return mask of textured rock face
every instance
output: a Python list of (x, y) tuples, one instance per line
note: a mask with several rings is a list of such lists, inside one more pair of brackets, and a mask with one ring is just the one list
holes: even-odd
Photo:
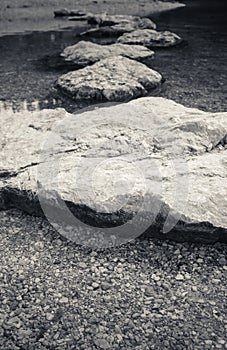
[(149, 90), (156, 88), (160, 85), (162, 78), (159, 73), (149, 68), (143, 64), (121, 56), (115, 56), (115, 57), (102, 60), (89, 67), (68, 73), (59, 78), (57, 84), (58, 88), (64, 93), (76, 100), (115, 101), (125, 101), (137, 97), (143, 96), (147, 94)]
[(139, 30), (141, 29), (128, 33), (123, 34), (119, 39), (118, 37), (118, 42), (124, 44), (137, 44), (152, 48), (159, 47), (169, 47), (174, 46), (178, 44), (182, 41), (180, 37), (177, 34), (166, 31), (160, 32), (153, 30), (145, 29), (147, 30)]
[(138, 29), (156, 29), (156, 24), (148, 18), (142, 18), (135, 16), (128, 16), (118, 15), (116, 16), (103, 15), (99, 16), (90, 17), (89, 23), (96, 24), (100, 27), (91, 29), (85, 32), (81, 33), (82, 36), (94, 37), (113, 36), (119, 36), (125, 33), (129, 33)]
[(90, 65), (96, 62), (109, 57), (118, 56), (122, 56), (133, 59), (138, 60), (148, 59), (153, 58), (154, 52), (142, 46), (132, 45), (115, 44), (111, 45), (100, 45), (93, 43), (85, 41), (81, 41), (73, 46), (66, 47), (61, 55), (61, 56), (67, 63), (71, 63), (83, 67)]
[(137, 28), (146, 29), (144, 28), (156, 29), (156, 24), (148, 18), (142, 18), (138, 16), (117, 15), (113, 15), (101, 14), (102, 15), (97, 15), (91, 16), (89, 20), (88, 19), (88, 23), (97, 25), (100, 27), (108, 26), (112, 26), (120, 24), (130, 24)]
[[(71, 208), (78, 217), (86, 216), (98, 223), (108, 220), (120, 223), (137, 211), (140, 205), (144, 211), (144, 216), (155, 213), (155, 219), (150, 223), (149, 235), (175, 239), (213, 242), (219, 240), (227, 242), (227, 188), (226, 183), (227, 167), (226, 144), (226, 121), (227, 113), (207, 113), (194, 109), (190, 109), (166, 99), (154, 97), (146, 97), (125, 104), (83, 112), (77, 115), (70, 115), (63, 110), (46, 110), (38, 112), (9, 115), (5, 111), (1, 116), (1, 130), (0, 176), (0, 209), (15, 207), (40, 216), (41, 212), (37, 197), (37, 182), (48, 191), (48, 195), (57, 190), (62, 199), (69, 203)], [(165, 234), (161, 233), (168, 219), (177, 226)], [(145, 207), (141, 203), (145, 198), (153, 198), (151, 204), (147, 200)], [(52, 137), (46, 135), (49, 129), (53, 130)], [(42, 173), (36, 172), (41, 164)], [(57, 202), (52, 202), (53, 207), (57, 207)], [(52, 141), (43, 144), (44, 139)], [(52, 129), (55, 122), (59, 123)]]

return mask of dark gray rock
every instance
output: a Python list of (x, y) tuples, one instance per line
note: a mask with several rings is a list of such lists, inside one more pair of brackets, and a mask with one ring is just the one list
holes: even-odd
[(76, 10), (72, 10), (65, 8), (63, 9), (58, 9), (54, 11), (55, 18), (56, 17), (73, 16), (79, 17), (83, 17), (89, 15), (85, 12), (80, 10), (74, 9)]
[(123, 34), (119, 39), (118, 37), (118, 42), (124, 44), (143, 45), (150, 48), (155, 48), (159, 47), (162, 48), (174, 46), (182, 42), (182, 40), (177, 34), (167, 31), (159, 32), (155, 30), (149, 29), (137, 29), (139, 30), (131, 31), (133, 32)]
[(98, 28), (94, 28), (80, 34), (83, 36), (94, 37), (117, 36), (134, 31), (138, 29), (156, 29), (156, 24), (148, 18), (143, 18), (136, 16), (130, 16), (118, 15), (116, 16), (103, 15), (99, 16), (90, 17), (88, 21), (90, 24), (94, 24), (98, 25)]
[(103, 14), (99, 15), (94, 15), (89, 17), (88, 23), (97, 25), (100, 27), (108, 26), (112, 26), (120, 24), (130, 24), (137, 28), (146, 29), (144, 28), (156, 29), (156, 24), (148, 18), (142, 18), (138, 16), (117, 15), (112, 15)]

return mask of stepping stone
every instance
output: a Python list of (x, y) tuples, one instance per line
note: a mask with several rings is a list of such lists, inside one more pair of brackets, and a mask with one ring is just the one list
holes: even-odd
[(138, 28), (147, 28), (156, 29), (156, 24), (148, 18), (142, 18), (138, 16), (117, 15), (112, 15), (102, 14), (100, 15), (94, 15), (89, 17), (88, 23), (97, 25), (100, 27), (108, 26), (112, 26), (120, 24), (130, 24)]
[(91, 24), (95, 24), (99, 26), (98, 28), (93, 28), (80, 34), (83, 36), (94, 37), (117, 36), (121, 36), (122, 34), (134, 31), (137, 29), (145, 29), (147, 28), (152, 29), (156, 29), (156, 24), (148, 18), (143, 18), (136, 16), (126, 16), (120, 15), (114, 16), (103, 15), (99, 16), (90, 17), (88, 22)]
[(65, 48), (61, 55), (63, 59), (67, 64), (71, 63), (78, 66), (84, 67), (106, 58), (116, 56), (122, 56), (141, 61), (145, 59), (152, 59), (154, 55), (154, 52), (147, 48), (143, 46), (135, 45), (125, 45), (121, 44), (105, 45), (101, 45), (86, 41), (81, 41), (76, 44)]
[(167, 31), (159, 32), (155, 30), (147, 29), (141, 30), (139, 29), (132, 32), (123, 34), (118, 40), (117, 42), (120, 43), (124, 44), (143, 45), (149, 48), (162, 48), (174, 46), (180, 43), (182, 40), (177, 34)]
[[(70, 226), (67, 211), (60, 199), (66, 202), (71, 211), (82, 221), (88, 224), (87, 229), (70, 231), (69, 237), (77, 242), (88, 244), (89, 237), (94, 238), (94, 226), (113, 228), (120, 224), (111, 235), (104, 230), (101, 243), (96, 240), (97, 244), (110, 243), (110, 237), (113, 233), (117, 244), (122, 243), (137, 236), (148, 225), (146, 235), (180, 241), (211, 242), (227, 242), (227, 221), (226, 217), (227, 199), (226, 171), (227, 159), (226, 150), (227, 142), (226, 113), (210, 113), (191, 108), (187, 108), (170, 100), (158, 97), (145, 97), (126, 103), (104, 108), (98, 108), (72, 115), (62, 109), (33, 112), (26, 112), (15, 114), (10, 111), (1, 111), (0, 138), (0, 209), (18, 208), (32, 215), (47, 216), (47, 210), (51, 209), (51, 219), (59, 225), (61, 220), (66, 219), (64, 236)], [(138, 222), (132, 221), (140, 212), (142, 216)], [(124, 225), (127, 220), (131, 220), (128, 228)]]
[(75, 100), (102, 101), (110, 101), (115, 102), (125, 101), (145, 95), (151, 90), (160, 86), (163, 77), (157, 72), (149, 68), (143, 64), (125, 57), (119, 56), (115, 56), (113, 57), (104, 59), (88, 67), (75, 71), (70, 72), (60, 77), (57, 82), (57, 87), (64, 93)]

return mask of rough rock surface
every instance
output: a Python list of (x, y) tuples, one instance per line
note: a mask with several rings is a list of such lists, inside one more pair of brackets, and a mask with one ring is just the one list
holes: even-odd
[(70, 63), (83, 67), (90, 65), (96, 62), (109, 57), (118, 56), (122, 56), (137, 60), (149, 59), (154, 56), (154, 52), (142, 46), (134, 45), (113, 44), (111, 45), (101, 45), (93, 43), (86, 41), (81, 41), (76, 44), (72, 46), (66, 47), (60, 56), (68, 63), (72, 62)]
[(124, 44), (135, 44), (144, 45), (144, 46), (153, 48), (158, 47), (169, 47), (174, 46), (180, 43), (182, 40), (177, 34), (167, 31), (159, 32), (155, 30), (148, 29), (142, 30), (143, 29), (139, 29), (132, 32), (123, 34), (119, 39), (118, 37), (118, 42)]
[[(156, 29), (156, 24), (153, 22), (148, 18), (143, 18), (132, 16), (122, 16), (118, 15), (120, 16), (108, 16), (109, 20), (104, 20), (99, 22), (99, 27), (90, 29), (86, 31), (81, 33), (82, 36), (94, 37), (115, 36), (120, 36), (124, 34), (124, 33), (128, 33), (134, 31), (138, 29)], [(97, 21), (98, 23), (98, 18)], [(106, 24), (109, 23), (108, 25)]]
[(116, 56), (111, 58), (107, 58), (100, 61), (91, 66), (76, 71), (70, 72), (62, 76), (58, 79), (57, 86), (61, 91), (76, 100), (115, 101), (125, 101), (134, 98), (146, 95), (148, 91), (158, 87), (160, 85), (162, 78), (159, 73), (149, 68), (145, 65), (136, 61), (120, 56)]
[[(158, 215), (148, 231), (150, 235), (181, 240), (190, 240), (212, 242), (219, 240), (227, 242), (227, 224), (226, 215), (227, 197), (226, 174), (227, 170), (226, 141), (226, 121), (227, 113), (208, 113), (195, 109), (187, 108), (172, 101), (155, 97), (146, 97), (124, 104), (84, 112), (77, 115), (69, 115), (63, 110), (46, 110), (38, 112), (9, 115), (4, 111), (1, 116), (1, 133), (0, 184), (0, 207), (4, 209), (15, 207), (33, 214), (42, 215), (37, 198), (37, 166), (41, 163), (43, 172), (38, 178), (40, 186), (48, 190), (50, 196), (58, 187), (58, 193), (71, 207), (78, 216), (88, 215), (89, 219), (99, 223), (109, 219), (119, 224), (135, 212), (138, 204), (146, 197), (152, 197), (152, 205), (145, 207), (144, 216), (155, 211), (158, 204)], [(172, 231), (165, 234), (161, 233), (168, 215), (174, 220), (177, 214), (181, 214), (180, 220)], [(52, 142), (41, 147), (49, 131), (57, 121), (57, 126), (53, 129)], [(58, 171), (55, 175), (52, 169), (58, 164)], [(113, 187), (115, 180), (119, 181), (117, 188)], [(91, 174), (94, 187), (90, 186)], [(120, 215), (119, 207), (124, 199)]]
[(89, 24), (95, 24), (99, 26), (99, 27), (108, 26), (113, 26), (119, 24), (130, 24), (137, 28), (146, 29), (144, 28), (156, 29), (156, 24), (148, 18), (142, 18), (138, 16), (117, 15), (113, 15), (101, 14), (102, 15), (98, 15), (90, 16), (90, 17), (88, 21)]

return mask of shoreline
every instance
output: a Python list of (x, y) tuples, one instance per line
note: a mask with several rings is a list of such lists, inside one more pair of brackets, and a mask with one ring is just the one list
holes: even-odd
[[(30, 34), (33, 32), (38, 32), (59, 31), (76, 27), (83, 27), (87, 23), (82, 21), (75, 22), (67, 20), (67, 18), (54, 18), (54, 10), (64, 7), (75, 8), (73, 1), (65, 1), (63, 7), (61, 2), (57, 0), (54, 1), (54, 5), (48, 2), (47, 6), (37, 6), (36, 0), (30, 1), (31, 5), (27, 5), (25, 0), (16, 1), (21, 4), (12, 6), (10, 0), (3, 0), (2, 9), (0, 16), (0, 37), (11, 35)], [(110, 14), (121, 14), (145, 16), (150, 16), (159, 14), (168, 11), (177, 9), (185, 6), (185, 4), (177, 2), (167, 2), (157, 1), (151, 2), (147, 0), (142, 1), (130, 0), (131, 6), (127, 6), (128, 0), (121, 0), (117, 1), (115, 6), (112, 6), (110, 0), (102, 0), (96, 1), (88, 0), (84, 1), (80, 0), (77, 4), (77, 8), (86, 12), (97, 13), (106, 12)]]

